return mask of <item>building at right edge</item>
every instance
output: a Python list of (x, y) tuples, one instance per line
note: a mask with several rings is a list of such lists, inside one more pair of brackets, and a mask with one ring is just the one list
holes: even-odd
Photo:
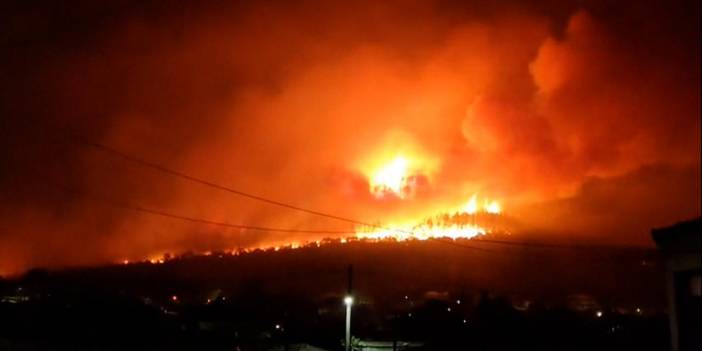
[(702, 350), (702, 217), (693, 220), (682, 222), (669, 227), (653, 229), (652, 234), (653, 239), (664, 256), (666, 264), (666, 278), (672, 347), (672, 351), (679, 351)]

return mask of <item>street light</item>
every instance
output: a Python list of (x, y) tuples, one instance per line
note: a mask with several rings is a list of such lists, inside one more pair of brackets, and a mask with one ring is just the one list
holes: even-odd
[(346, 295), (343, 301), (346, 306), (346, 325), (345, 332), (346, 330), (345, 337), (345, 347), (346, 351), (351, 351), (351, 336), (350, 332), (351, 316), (351, 309), (353, 302), (353, 297), (349, 295)]

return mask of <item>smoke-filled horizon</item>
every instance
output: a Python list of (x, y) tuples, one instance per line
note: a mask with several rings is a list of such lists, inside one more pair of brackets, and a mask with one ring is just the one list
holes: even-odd
[[(89, 147), (60, 141), (60, 131), (68, 130), (96, 142), (197, 177), (276, 200), (372, 223), (399, 223), (464, 204), (471, 196), (498, 201), (504, 214), (517, 222), (524, 233), (542, 233), (556, 239), (611, 244), (650, 245), (649, 229), (700, 216), (700, 10), (698, 1), (545, 1), (527, 5), (517, 1), (300, 2), (176, 3), (163, 1), (79, 2), (69, 7), (51, 2), (29, 4), (9, 1), (0, 12), (2, 149), (0, 153), (0, 275), (33, 268), (97, 264), (172, 252), (216, 250), (320, 238), (315, 234), (250, 232), (159, 217), (117, 208), (92, 200), (90, 194), (173, 213), (222, 222), (310, 230), (355, 230), (353, 225), (272, 206), (156, 172)], [(409, 176), (401, 186), (379, 193), (376, 183), (385, 181), (399, 167)]]

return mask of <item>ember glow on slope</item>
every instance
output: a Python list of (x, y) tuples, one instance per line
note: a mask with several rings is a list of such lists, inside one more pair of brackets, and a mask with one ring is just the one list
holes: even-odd
[[(347, 237), (335, 238), (326, 238), (318, 240), (287, 241), (275, 242), (250, 247), (229, 249), (222, 252), (231, 255), (241, 255), (251, 253), (258, 250), (267, 251), (293, 250), (301, 248), (318, 247), (333, 243), (345, 244), (358, 241), (367, 243), (382, 242), (398, 242), (414, 240), (422, 241), (432, 239), (459, 240), (467, 240), (490, 233), (509, 234), (484, 223), (499, 223), (500, 207), (496, 201), (485, 201), (484, 207), (478, 208), (475, 194), (469, 201), (454, 212), (438, 213), (434, 216), (422, 220), (410, 221), (400, 224), (390, 224), (383, 226), (359, 226), (355, 235)], [(167, 260), (167, 253), (151, 255), (147, 259), (132, 261), (126, 259), (119, 262), (127, 265), (131, 263), (147, 262), (153, 264), (164, 264)], [(199, 253), (207, 256), (213, 255), (213, 251), (206, 251)]]
[[(392, 223), (374, 226), (358, 226), (355, 235), (347, 237), (312, 240), (270, 242), (266, 244), (242, 248), (229, 249), (225, 252), (235, 255), (250, 253), (256, 250), (273, 251), (296, 249), (306, 247), (318, 247), (331, 243), (346, 243), (350, 241), (377, 242), (384, 241), (398, 241), (440, 239), (449, 239), (454, 240), (469, 239), (491, 233), (506, 234), (498, 227), (501, 211), (501, 205), (495, 200), (482, 200), (483, 205), (479, 207), (477, 195), (473, 194), (467, 202), (452, 209), (436, 213), (431, 216), (423, 218), (417, 218), (400, 223)], [(165, 253), (153, 255), (144, 261), (154, 264), (164, 264)], [(212, 255), (212, 251), (204, 251), (203, 255)], [(122, 263), (129, 264), (130, 260), (123, 260)]]

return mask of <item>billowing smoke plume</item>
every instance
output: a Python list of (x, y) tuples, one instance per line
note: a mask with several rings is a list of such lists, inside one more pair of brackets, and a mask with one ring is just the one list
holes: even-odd
[[(563, 5), (558, 1), (526, 6), (518, 2), (356, 2), (344, 5), (333, 2), (222, 4), (204, 2), (181, 4), (136, 1), (104, 5), (83, 2), (69, 8), (50, 2), (43, 5), (7, 4), (0, 21), (2, 51), (0, 213), (0, 275), (38, 266), (89, 264), (144, 257), (155, 253), (223, 249), (304, 238), (299, 234), (257, 233), (184, 222), (117, 208), (96, 197), (217, 221), (291, 228), (353, 230), (353, 225), (269, 206), (149, 170), (109, 154), (65, 140), (77, 135), (205, 179), (263, 196), (370, 222), (386, 221), (461, 202), (476, 192), (500, 200), (526, 231), (616, 243), (648, 244), (647, 229), (700, 215), (700, 62), (699, 3), (695, 1), (661, 2), (618, 1)], [(422, 159), (424, 169), (410, 198), (374, 198), (364, 169), (381, 155), (407, 151)]]

